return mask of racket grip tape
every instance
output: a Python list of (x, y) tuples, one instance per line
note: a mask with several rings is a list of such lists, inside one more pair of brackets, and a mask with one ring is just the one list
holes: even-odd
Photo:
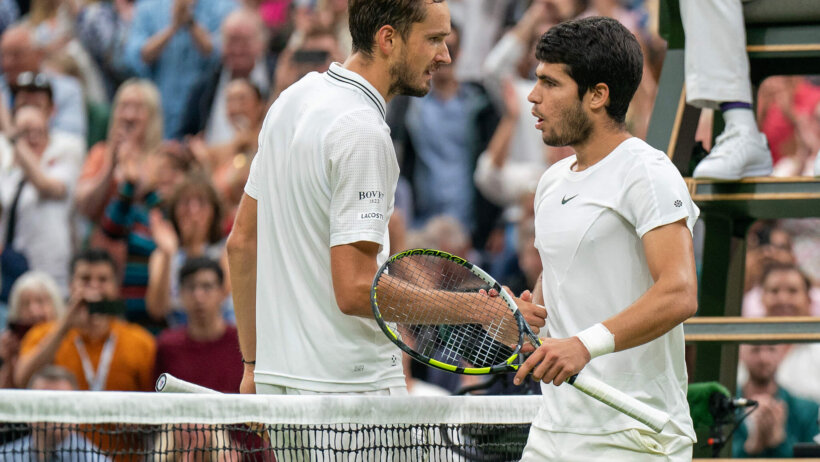
[(158, 377), (155, 387), (156, 392), (171, 393), (205, 393), (212, 394), (219, 393), (218, 391), (179, 379), (168, 373), (163, 373)]
[(639, 421), (647, 426), (658, 434), (671, 418), (667, 413), (652, 407), (620, 391), (598, 379), (585, 374), (579, 374), (570, 379), (569, 383), (582, 392)]

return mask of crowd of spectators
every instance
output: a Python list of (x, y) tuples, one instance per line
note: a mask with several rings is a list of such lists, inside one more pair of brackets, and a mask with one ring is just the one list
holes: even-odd
[[(257, 138), (267, 109), (289, 85), (311, 71), (325, 71), (332, 61), (344, 62), (352, 44), (346, 25), (346, 0), (0, 0), (0, 244), (3, 266), (0, 305), (0, 387), (26, 388), (44, 366), (57, 363), (75, 376), (72, 388), (100, 390), (149, 390), (158, 374), (165, 371), (225, 392), (236, 392), (241, 372), (224, 247), (257, 147)], [(604, 15), (619, 19), (639, 38), (645, 57), (643, 81), (627, 116), (627, 126), (635, 136), (645, 137), (656, 94), (665, 45), (656, 32), (658, 1), (648, 0), (449, 0), (454, 28), (447, 41), (454, 63), (434, 74), (432, 91), (424, 98), (397, 97), (389, 104), (387, 117), (402, 171), (391, 228), (392, 252), (411, 247), (436, 247), (471, 259), (518, 292), (532, 287), (541, 269), (534, 239), (532, 200), (536, 183), (547, 167), (572, 153), (568, 149), (543, 146), (526, 98), (535, 83), (534, 43), (551, 25), (579, 16)], [(811, 283), (820, 280), (820, 225), (797, 221), (755, 224), (750, 236), (744, 315), (787, 315), (772, 294), (783, 273), (805, 271), (805, 295), (788, 314), (820, 314), (820, 290)], [(759, 124), (771, 147), (776, 176), (810, 175), (820, 144), (820, 82), (810, 77), (772, 77), (761, 86), (757, 108)], [(453, 393), (475, 382), (409, 365), (412, 388), (429, 393)], [(201, 371), (216, 369), (237, 374), (222, 378)], [(712, 135), (702, 129), (698, 135), (708, 148)], [(429, 388), (418, 379), (436, 383)]]

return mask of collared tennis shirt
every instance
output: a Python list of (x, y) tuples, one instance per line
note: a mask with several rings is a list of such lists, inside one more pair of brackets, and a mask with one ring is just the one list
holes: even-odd
[[(553, 165), (541, 178), (535, 197), (535, 243), (543, 263), (542, 285), (547, 315), (548, 333), (555, 338), (567, 338), (626, 309), (654, 284), (643, 249), (642, 236), (661, 226), (683, 220), (691, 232), (699, 213), (681, 176), (666, 155), (635, 137), (623, 142), (601, 161), (580, 172), (570, 170), (577, 157), (572, 156)], [(665, 431), (695, 439), (686, 397), (687, 377), (684, 359), (684, 340), (682, 324), (657, 339), (630, 349), (601, 356), (590, 361), (581, 372), (601, 380), (648, 405), (667, 412), (672, 416), (671, 426)], [(649, 429), (635, 420), (566, 385), (557, 386), (542, 384), (543, 404), (533, 425), (549, 431), (588, 434), (604, 434), (630, 429)]]
[(334, 63), (326, 73), (311, 73), (283, 92), (268, 112), (259, 137), (259, 151), (252, 164), (245, 192), (257, 201), (257, 350), (255, 382), (321, 392), (345, 392), (368, 391), (405, 385), (400, 352), (381, 331), (374, 320), (342, 314), (336, 302), (331, 277), (330, 247), (362, 241), (376, 242), (381, 246), (378, 263), (385, 262), (389, 251), (387, 225), (392, 212), (399, 169), (385, 117), (385, 101), (372, 85), (359, 75)]

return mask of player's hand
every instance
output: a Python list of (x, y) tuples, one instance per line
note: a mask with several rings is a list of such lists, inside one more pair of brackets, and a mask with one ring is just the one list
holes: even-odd
[(248, 364), (244, 364), (244, 370), (242, 379), (240, 385), (239, 392), (242, 394), (255, 394), (254, 369), (254, 365)]
[(590, 360), (589, 352), (577, 337), (557, 339), (548, 338), (542, 339), (542, 344), (519, 368), (514, 378), (514, 383), (519, 386), (531, 371), (533, 379), (558, 386), (572, 376), (580, 372)]
[[(540, 328), (546, 325), (547, 310), (543, 306), (532, 303), (532, 295), (530, 291), (526, 290), (521, 295), (521, 297), (517, 298), (513, 296), (514, 300), (525, 320), (533, 331), (536, 335), (540, 332)], [(506, 286), (505, 289), (512, 294)]]

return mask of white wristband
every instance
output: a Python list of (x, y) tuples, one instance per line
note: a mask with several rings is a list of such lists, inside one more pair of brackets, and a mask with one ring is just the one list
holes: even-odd
[(613, 352), (615, 347), (614, 340), (614, 336), (602, 323), (598, 323), (580, 332), (576, 335), (590, 353), (590, 360), (599, 356)]

